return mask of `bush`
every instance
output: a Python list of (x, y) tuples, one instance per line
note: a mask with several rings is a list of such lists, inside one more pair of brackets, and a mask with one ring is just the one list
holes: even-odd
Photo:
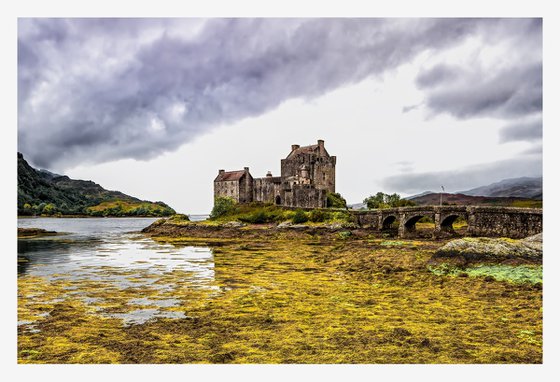
[(337, 211), (332, 213), (332, 218), (330, 218), (334, 221), (343, 222), (353, 222), (353, 219), (351, 214), (347, 212), (343, 211)]
[(327, 221), (327, 213), (321, 210), (320, 210), (315, 209), (310, 212), (309, 220), (312, 222), (324, 222), (326, 219)]
[(299, 209), (297, 209), (292, 219), (292, 223), (297, 224), (299, 224), (304, 223), (308, 221), (308, 218), (306, 214), (303, 210)]
[(175, 214), (170, 217), (170, 221), (177, 222), (190, 221), (188, 215), (182, 214)]
[(342, 231), (338, 233), (339, 238), (344, 240), (347, 239), (352, 236), (352, 232), (348, 231)]
[(238, 219), (243, 222), (254, 224), (261, 224), (269, 222), (273, 220), (274, 220), (274, 215), (268, 213), (261, 209), (260, 209), (252, 213), (239, 216)]
[(328, 194), (327, 192), (327, 207), (330, 208), (347, 208), (346, 200), (338, 193), (333, 193), (329, 192)]
[(234, 199), (227, 197), (217, 197), (214, 202), (214, 206), (210, 214), (210, 219), (215, 219), (219, 217), (234, 213), (236, 209), (236, 203)]

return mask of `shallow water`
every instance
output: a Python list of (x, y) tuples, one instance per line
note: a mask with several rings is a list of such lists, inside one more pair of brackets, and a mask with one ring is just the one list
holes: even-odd
[[(212, 250), (204, 247), (178, 247), (168, 244), (157, 243), (138, 232), (157, 219), (149, 218), (20, 218), (17, 226), (27, 228), (31, 227), (66, 233), (61, 235), (18, 239), (18, 275), (22, 283), (27, 278), (34, 278), (38, 277), (52, 283), (65, 281), (68, 285), (63, 288), (68, 292), (56, 297), (58, 302), (79, 297), (85, 303), (102, 313), (103, 309), (97, 306), (103, 299), (87, 295), (81, 286), (94, 282), (103, 283), (104, 287), (121, 289), (140, 288), (168, 292), (174, 289), (176, 285), (161, 282), (161, 276), (174, 271), (182, 271), (189, 275), (189, 282), (201, 287), (208, 286), (214, 278), (214, 264)], [(152, 300), (139, 296), (123, 303), (142, 307), (149, 306), (151, 309), (140, 309), (131, 312), (107, 315), (122, 318), (124, 323), (142, 323), (154, 317), (181, 317), (177, 312), (166, 312), (165, 309), (176, 306), (180, 300), (150, 294)], [(29, 305), (36, 303), (37, 298), (31, 300), (29, 296), (20, 296), (22, 300), (29, 299)], [(19, 320), (20, 324), (30, 324), (29, 320)]]

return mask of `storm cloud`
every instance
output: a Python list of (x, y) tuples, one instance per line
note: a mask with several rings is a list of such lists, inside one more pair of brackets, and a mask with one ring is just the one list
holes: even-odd
[[(454, 59), (444, 57), (438, 64), (425, 68), (417, 75), (416, 85), (426, 93), (425, 105), (435, 114), (449, 114), (460, 119), (487, 117), (503, 119), (513, 119), (542, 113), (542, 92), (543, 86), (542, 63), (542, 19), (523, 19), (511, 24), (503, 23), (495, 23), (487, 29), (484, 37), (489, 45), (480, 47), (471, 57), (464, 58), (461, 66), (448, 63)], [(486, 47), (493, 47), (496, 52), (491, 60), (483, 60)]]
[(519, 122), (515, 122), (503, 127), (500, 133), (500, 142), (522, 141), (526, 141), (530, 142), (542, 140), (543, 131), (542, 130), (542, 116), (540, 116)]
[[(342, 86), (359, 82), (371, 76), (380, 76), (412, 60), (422, 52), (442, 52), (470, 38), (477, 38), (492, 44), (507, 36), (508, 43), (522, 51), (540, 48), (541, 20), (516, 19), (235, 19), (20, 19), (18, 25), (18, 147), (36, 166), (66, 168), (82, 163), (97, 163), (124, 158), (149, 159), (176, 148), (221, 125), (262, 114), (293, 98), (311, 99)], [(542, 63), (538, 60), (515, 61), (488, 72), (476, 67), (463, 68), (443, 63), (420, 74), (416, 83), (428, 95), (425, 104), (435, 113), (448, 113), (460, 118), (488, 115), (500, 118), (511, 118), (538, 112), (542, 107)]]

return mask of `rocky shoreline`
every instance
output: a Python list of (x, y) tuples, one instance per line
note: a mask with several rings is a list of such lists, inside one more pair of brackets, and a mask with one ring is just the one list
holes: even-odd
[[(358, 227), (352, 223), (318, 224), (313, 225), (284, 223), (278, 224), (247, 224), (235, 221), (227, 222), (177, 222), (170, 219), (160, 219), (142, 230), (143, 233), (155, 238), (171, 238), (189, 241), (206, 240), (214, 242), (225, 241), (284, 240), (302, 240), (311, 239), (326, 242), (349, 240), (360, 246), (359, 242), (374, 239), (387, 239), (393, 235), (386, 232), (382, 233)], [(542, 233), (522, 239), (475, 237), (447, 238), (432, 238), (427, 240), (435, 245), (433, 256), (429, 261), (428, 265), (448, 264), (461, 267), (479, 263), (510, 264), (542, 264)]]
[(24, 238), (22, 237), (29, 238), (27, 237), (45, 236), (49, 236), (58, 235), (59, 233), (55, 231), (49, 231), (44, 229), (36, 228), (18, 228), (18, 238)]
[(349, 223), (320, 224), (312, 225), (284, 223), (278, 224), (247, 224), (235, 221), (215, 223), (185, 222), (177, 223), (167, 219), (160, 219), (142, 230), (143, 233), (156, 237), (160, 236), (176, 238), (184, 237), (195, 238), (236, 239), (270, 239), (309, 238), (311, 237), (329, 239), (344, 237), (365, 238), (375, 234), (380, 235), (367, 229), (358, 228), (355, 224)]

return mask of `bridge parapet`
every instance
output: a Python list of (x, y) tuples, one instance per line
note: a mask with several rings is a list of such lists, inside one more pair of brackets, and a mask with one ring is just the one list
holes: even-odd
[(434, 228), (433, 235), (437, 236), (454, 233), (453, 222), (461, 217), (467, 221), (467, 236), (499, 236), (515, 238), (525, 237), (542, 232), (542, 209), (492, 206), (415, 206), (413, 207), (406, 207), (360, 211), (350, 211), (356, 218), (356, 222), (361, 226), (380, 231), (389, 228), (394, 221), (399, 221), (398, 237), (408, 237), (416, 234), (416, 223), (424, 216), (431, 216), (434, 221)]
[(498, 236), (514, 238), (521, 238), (533, 235), (542, 232), (542, 209), (507, 207), (496, 207), (474, 206), (469, 208), (468, 235), (473, 236)]

